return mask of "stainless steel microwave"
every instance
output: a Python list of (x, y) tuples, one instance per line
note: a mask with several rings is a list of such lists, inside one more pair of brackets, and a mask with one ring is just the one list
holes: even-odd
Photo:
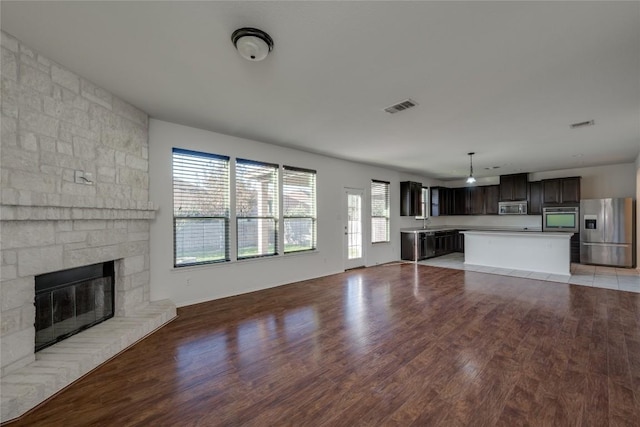
[(554, 231), (579, 233), (579, 207), (549, 207), (547, 208), (543, 208), (543, 231)]
[(514, 201), (512, 202), (499, 202), (499, 209), (498, 211), (499, 215), (527, 215), (527, 201)]

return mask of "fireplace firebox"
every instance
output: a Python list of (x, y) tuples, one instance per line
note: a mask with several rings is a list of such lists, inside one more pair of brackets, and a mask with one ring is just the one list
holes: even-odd
[(115, 282), (114, 261), (96, 264), (35, 276), (35, 306), (36, 310), (35, 327), (35, 348), (36, 352), (114, 316), (114, 286)]

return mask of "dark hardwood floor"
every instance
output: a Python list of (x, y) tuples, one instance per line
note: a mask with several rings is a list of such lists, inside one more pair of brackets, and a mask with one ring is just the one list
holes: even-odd
[(509, 426), (530, 425), (559, 426), (640, 426), (640, 294), (408, 264), (390, 264), (326, 277), (179, 309), (179, 318), (99, 368), (10, 426), (240, 426), (352, 426), (356, 425), (413, 426)]

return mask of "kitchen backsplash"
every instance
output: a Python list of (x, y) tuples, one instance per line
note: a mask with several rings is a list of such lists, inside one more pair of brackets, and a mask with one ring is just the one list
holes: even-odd
[[(462, 225), (465, 226), (480, 226), (513, 227), (542, 228), (542, 219), (541, 215), (506, 215), (500, 216), (494, 215), (476, 216), (466, 215), (464, 216), (452, 216), (432, 217), (429, 221), (430, 226)], [(422, 220), (415, 220), (415, 226), (422, 226)]]

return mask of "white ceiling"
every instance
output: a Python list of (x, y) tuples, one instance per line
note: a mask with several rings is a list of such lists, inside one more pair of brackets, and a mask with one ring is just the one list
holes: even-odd
[[(475, 151), (474, 165), (477, 177), (519, 172), (532, 172), (635, 161), (640, 149), (640, 2), (177, 2), (1, 2), (1, 28), (36, 50), (149, 113), (151, 117), (233, 135), (417, 173), (441, 179), (458, 179), (468, 174), (468, 151)], [(230, 40), (231, 32), (246, 25), (267, 31), (276, 43), (273, 51), (263, 62), (249, 62), (239, 57)], [(419, 106), (392, 116), (382, 109), (407, 98), (417, 101)], [(594, 119), (597, 125), (572, 131), (568, 124)], [(490, 166), (502, 167), (494, 172), (483, 169)]]

